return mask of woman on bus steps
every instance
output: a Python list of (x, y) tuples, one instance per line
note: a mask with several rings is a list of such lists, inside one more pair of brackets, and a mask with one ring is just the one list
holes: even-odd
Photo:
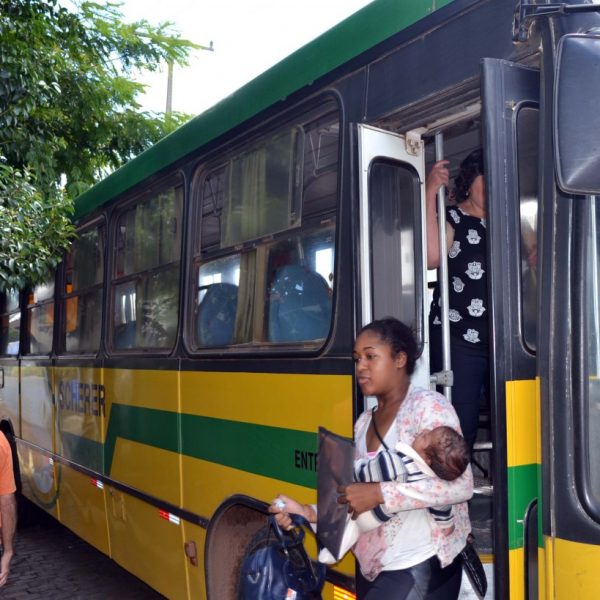
[[(451, 366), (453, 373), (452, 402), (459, 418), (463, 434), (471, 451), (476, 439), (482, 390), (489, 397), (488, 305), (487, 284), (486, 229), (486, 197), (485, 193), (483, 155), (481, 150), (475, 150), (462, 161), (459, 174), (455, 179), (454, 199), (457, 204), (446, 207), (445, 217), (448, 254), (448, 282)], [(434, 164), (428, 176), (426, 186), (427, 238), (427, 265), (429, 269), (437, 268), (440, 264), (439, 234), (436, 205), (436, 195), (440, 187), (449, 183), (448, 161), (443, 160)], [(429, 317), (430, 339), (430, 361), (432, 374), (443, 369), (440, 291), (438, 282), (435, 288)]]
[[(355, 483), (338, 488), (338, 502), (348, 505), (348, 510), (355, 516), (382, 505), (384, 512), (394, 516), (376, 529), (362, 533), (352, 550), (361, 566), (357, 576), (357, 596), (359, 600), (408, 600), (413, 598), (451, 600), (458, 597), (462, 574), (460, 552), (465, 545), (470, 528), (466, 501), (472, 496), (473, 482), (471, 470), (468, 466), (466, 471), (452, 482), (433, 477), (410, 482)], [(365, 411), (355, 423), (356, 458), (360, 459), (371, 458), (386, 447), (393, 448), (399, 440), (411, 445), (419, 433), (444, 425), (459, 431), (459, 422), (452, 405), (439, 393), (414, 386), (410, 381), (417, 355), (417, 345), (411, 330), (397, 319), (385, 318), (366, 325), (359, 333), (354, 346), (357, 381), (364, 395), (375, 396), (378, 400), (376, 409)], [(316, 523), (315, 506), (301, 504), (282, 494), (268, 507), (282, 527), (288, 529), (292, 526), (289, 513), (301, 514), (311, 522)], [(452, 504), (455, 529), (446, 535), (427, 508)]]

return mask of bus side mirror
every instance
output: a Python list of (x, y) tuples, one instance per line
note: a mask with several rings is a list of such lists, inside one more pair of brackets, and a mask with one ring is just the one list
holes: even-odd
[(600, 194), (600, 111), (598, 107), (600, 96), (600, 36), (580, 34), (571, 34), (563, 36), (558, 43), (554, 96), (554, 159), (558, 185), (564, 192), (572, 194)]

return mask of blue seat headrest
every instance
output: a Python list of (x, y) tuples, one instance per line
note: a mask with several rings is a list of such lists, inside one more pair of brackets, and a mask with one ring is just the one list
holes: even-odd
[(274, 342), (288, 342), (316, 340), (325, 338), (329, 331), (331, 316), (331, 291), (325, 279), (318, 273), (300, 265), (287, 265), (278, 269), (270, 287), (269, 318), (268, 340)]
[(233, 340), (236, 318), (238, 294), (238, 286), (228, 283), (217, 283), (209, 286), (199, 307), (197, 318), (198, 344), (202, 346), (218, 346), (231, 344)]

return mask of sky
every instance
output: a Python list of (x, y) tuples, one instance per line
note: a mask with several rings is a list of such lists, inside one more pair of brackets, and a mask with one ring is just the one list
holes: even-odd
[[(369, 3), (371, 0), (251, 0), (124, 0), (121, 9), (127, 22), (144, 18), (153, 24), (170, 21), (182, 37), (207, 47), (213, 42), (214, 51), (193, 50), (188, 68), (174, 67), (172, 109), (194, 115), (199, 114), (296, 50)], [(157, 73), (150, 73), (136, 79), (148, 85), (146, 93), (140, 99), (143, 110), (165, 111), (167, 91), (167, 69), (164, 65)]]

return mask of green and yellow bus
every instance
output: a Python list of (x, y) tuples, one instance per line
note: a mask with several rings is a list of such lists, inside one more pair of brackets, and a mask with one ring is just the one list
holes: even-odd
[[(355, 330), (373, 318), (391, 314), (414, 326), (422, 352), (414, 380), (431, 386), (427, 321), (434, 272), (427, 273), (425, 258), (424, 185), (426, 171), (437, 158), (449, 158), (452, 172), (469, 151), (483, 146), (486, 165), (491, 376), (491, 394), (483, 402), (473, 467), (478, 487), (470, 507), (477, 543), (489, 570), (490, 598), (593, 598), (600, 583), (600, 152), (600, 46), (598, 5), (497, 0), (376, 0), (184, 126), (83, 194), (76, 203), (78, 236), (51, 282), (0, 298), (0, 427), (16, 440), (23, 495), (168, 598), (236, 599), (239, 563), (264, 522), (267, 503), (280, 491), (314, 502), (318, 425), (348, 436), (366, 403), (355, 383), (351, 351)], [(329, 570), (324, 598), (352, 598), (354, 562), (350, 557)]]

